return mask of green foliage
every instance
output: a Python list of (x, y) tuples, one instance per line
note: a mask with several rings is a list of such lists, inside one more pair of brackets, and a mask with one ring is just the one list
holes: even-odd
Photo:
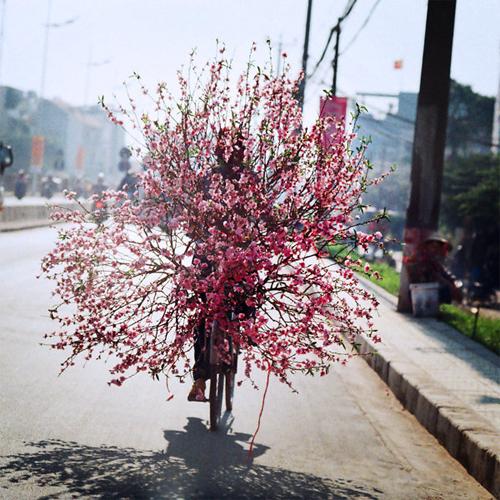
[(352, 248), (342, 244), (337, 244), (333, 245), (328, 245), (327, 249), (332, 259), (338, 262), (342, 262), (345, 258), (349, 257), (351, 259), (356, 260), (360, 258), (359, 254)]
[(368, 277), (371, 281), (384, 289), (388, 292), (397, 297), (399, 293), (400, 281), (400, 274), (392, 267), (388, 264), (384, 262), (371, 262), (370, 266), (372, 270), (377, 272), (383, 277), (379, 280), (374, 277), (370, 276)]
[[(470, 312), (453, 305), (443, 303), (440, 307), (440, 319), (453, 327), (468, 337), (472, 337), (474, 322), (474, 315)], [(494, 352), (500, 355), (500, 320), (483, 317), (479, 316), (476, 331), (474, 339), (487, 347)]]
[[(472, 337), (474, 322), (474, 315), (470, 312), (454, 305), (448, 304), (442, 304), (440, 307), (439, 319), (448, 324), (464, 335)], [(479, 316), (474, 340), (479, 342), (494, 352), (500, 355), (500, 320), (482, 317)], [(379, 280), (371, 276), (367, 276), (371, 281), (395, 296), (399, 294), (400, 279), (400, 275), (395, 269), (384, 262), (374, 262), (369, 264), (373, 271), (377, 271), (383, 278)], [(360, 258), (358, 253), (354, 250), (350, 249), (343, 245), (332, 245), (328, 247), (330, 254), (335, 260), (340, 261), (348, 257), (352, 259), (356, 259)], [(361, 274), (366, 275), (361, 268), (355, 270)]]
[[(381, 279), (378, 279), (364, 272), (361, 267), (357, 267), (353, 266), (353, 270), (363, 275), (371, 281), (395, 296), (399, 294), (400, 278), (399, 273), (391, 266), (384, 262), (379, 262), (375, 261), (369, 263), (371, 270), (377, 272), (381, 275)], [(367, 262), (354, 250), (344, 245), (339, 244), (329, 246), (328, 249), (331, 257), (339, 263), (348, 257), (353, 260), (361, 259), (363, 265)]]
[(481, 146), (487, 147), (491, 140), (492, 125), (494, 108), (494, 98), (475, 93), (470, 86), (462, 85), (457, 82), (451, 80), (448, 113), (447, 138), (447, 145), (450, 149), (452, 158), (465, 155)]
[(464, 225), (464, 219), (468, 218), (475, 230), (489, 229), (494, 222), (498, 220), (500, 213), (500, 156), (486, 155), (476, 155), (465, 158), (457, 158), (448, 162), (444, 172), (442, 211), (442, 221), (451, 229)]

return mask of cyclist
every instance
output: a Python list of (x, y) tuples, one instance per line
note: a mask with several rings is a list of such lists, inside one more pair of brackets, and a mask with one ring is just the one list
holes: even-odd
[[(194, 382), (188, 395), (188, 401), (206, 401), (205, 394), (206, 384), (206, 380), (210, 378), (209, 341), (210, 330), (208, 329), (204, 318), (202, 318), (195, 331), (194, 338), (194, 355), (193, 376)], [(223, 155), (222, 141), (226, 130), (222, 130), (219, 135), (219, 146), (217, 146), (215, 152), (218, 162), (218, 166), (214, 168), (211, 174), (220, 173), (225, 180), (238, 180), (244, 167), (244, 156), (245, 152), (242, 140), (238, 137), (229, 158), (226, 162)], [(200, 252), (198, 243), (194, 253), (193, 260), (198, 259), (203, 270), (200, 277), (205, 279), (213, 272), (213, 268), (207, 256)], [(249, 308), (245, 303), (245, 298), (241, 297), (241, 303), (235, 312), (244, 314), (250, 318), (255, 312), (254, 308)], [(211, 179), (211, 175), (203, 180), (202, 190), (208, 199)], [(206, 296), (203, 292), (200, 297), (203, 302), (206, 302)], [(223, 230), (223, 223), (218, 223), (217, 227)]]
[(104, 173), (100, 172), (97, 177), (97, 181), (96, 182), (92, 187), (92, 194), (96, 195), (101, 196), (103, 192), (107, 190), (108, 188), (104, 181), (105, 179)]

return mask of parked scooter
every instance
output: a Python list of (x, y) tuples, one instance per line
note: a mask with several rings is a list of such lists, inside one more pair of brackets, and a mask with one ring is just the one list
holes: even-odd
[(496, 292), (495, 288), (488, 284), (483, 282), (466, 280), (464, 288), (465, 301), (468, 305), (479, 304), (492, 306), (496, 305)]
[(93, 195), (92, 210), (95, 219), (97, 223), (103, 223), (107, 219), (108, 215), (107, 210), (107, 206), (103, 196), (103, 193), (108, 189), (104, 182), (104, 174), (99, 172), (96, 184), (93, 185), (92, 190)]

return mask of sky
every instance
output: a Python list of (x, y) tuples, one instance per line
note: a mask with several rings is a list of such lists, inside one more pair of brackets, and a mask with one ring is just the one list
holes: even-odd
[[(4, 35), (1, 43), (0, 84), (40, 93), (41, 88), (45, 27), (50, 3), (50, 22), (59, 24), (77, 18), (73, 23), (49, 30), (44, 97), (57, 97), (71, 104), (95, 104), (98, 95), (122, 97), (122, 83), (134, 70), (142, 75), (149, 86), (161, 80), (174, 87), (176, 70), (187, 61), (191, 49), (196, 48), (200, 62), (214, 56), (217, 39), (225, 43), (229, 55), (234, 58), (236, 68), (246, 60), (250, 46), (254, 40), (262, 49), (262, 58), (266, 57), (265, 40), (270, 37), (277, 57), (280, 43), (296, 73), (301, 67), (307, 0), (0, 0), (0, 16)], [(351, 14), (342, 25), (341, 52), (339, 63), (338, 87), (340, 95), (354, 96), (359, 92), (395, 93), (402, 91), (418, 91), (427, 5), (425, 0), (363, 0), (358, 0)], [(461, 83), (471, 85), (476, 92), (492, 96), (497, 94), (500, 68), (500, 0), (457, 0), (451, 76)], [(348, 0), (313, 0), (313, 9), (308, 71), (312, 70), (322, 51), (330, 30), (344, 10)], [(305, 111), (310, 118), (317, 113), (322, 90), (331, 86), (333, 43), (324, 61), (307, 84)], [(366, 26), (353, 43), (349, 44), (376, 3), (376, 7)], [(388, 105), (384, 100), (372, 99), (366, 104), (379, 108)], [(394, 70), (393, 62), (403, 59), (403, 70)]]

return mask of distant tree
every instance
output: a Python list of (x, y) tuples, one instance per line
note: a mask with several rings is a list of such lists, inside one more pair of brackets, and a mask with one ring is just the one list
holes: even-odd
[(459, 158), (448, 161), (444, 170), (443, 196), (441, 209), (443, 222), (451, 229), (462, 226), (465, 218), (470, 219), (475, 229), (480, 230), (488, 229), (498, 221), (500, 216), (500, 157), (492, 155), (475, 155), (465, 158)]
[(476, 267), (475, 275), (479, 279), (490, 282), (497, 287), (500, 280), (498, 273), (498, 262), (499, 258), (498, 243), (500, 239), (500, 156), (488, 155), (474, 155), (467, 157), (459, 157), (448, 161), (445, 167), (441, 208), (441, 223), (451, 231), (459, 227), (465, 228), (468, 241), (462, 241), (469, 249), (467, 265), (470, 271)]
[[(467, 156), (471, 154), (486, 154), (490, 147), (494, 106), (494, 98), (481, 95), (473, 91), (471, 87), (452, 80), (450, 86), (450, 93), (447, 132), (447, 157), (451, 160)], [(393, 156), (388, 158), (383, 153), (383, 146), (388, 140), (383, 131), (378, 135), (376, 126), (384, 129), (384, 123), (390, 123), (385, 120), (364, 122), (362, 116), (361, 123), (366, 123), (367, 128), (370, 132), (374, 143), (370, 155), (373, 162), (372, 176), (379, 176), (387, 169), (383, 160), (396, 163), (397, 168), (394, 174), (388, 177), (378, 190), (368, 192), (364, 201), (380, 208), (385, 207), (398, 211), (406, 211), (410, 186), (411, 145), (404, 148), (407, 154), (404, 158), (398, 158), (394, 156), (394, 148), (389, 150)], [(399, 123), (402, 127), (409, 126), (404, 121)], [(398, 139), (395, 134), (393, 141)]]
[(447, 145), (451, 158), (455, 158), (469, 154), (488, 151), (491, 140), (493, 114), (495, 101), (493, 97), (484, 96), (474, 92), (470, 86), (460, 84), (452, 79), (450, 87), (450, 91), (447, 132)]

